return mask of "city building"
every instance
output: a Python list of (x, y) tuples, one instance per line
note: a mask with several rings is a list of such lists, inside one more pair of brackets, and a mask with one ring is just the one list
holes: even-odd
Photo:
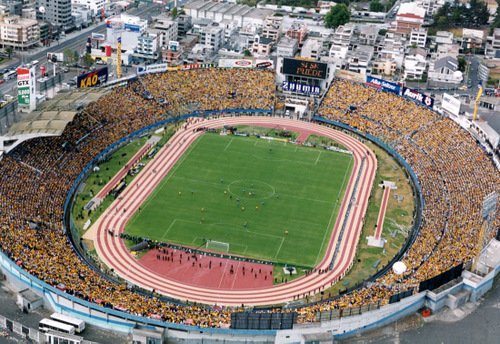
[(485, 51), (485, 55), (490, 58), (500, 58), (500, 28), (495, 28), (492, 36), (488, 36)]
[(91, 23), (93, 15), (93, 11), (88, 8), (88, 7), (80, 5), (72, 5), (71, 14), (72, 12), (73, 21), (73, 25), (78, 28), (87, 27)]
[(409, 42), (410, 46), (416, 45), (418, 47), (425, 48), (426, 44), (427, 36), (427, 29), (423, 28), (419, 28), (417, 29), (412, 29), (410, 34), (410, 38)]
[(263, 37), (269, 38), (270, 39), (277, 43), (280, 38), (281, 38), (283, 26), (283, 17), (271, 16), (270, 16), (266, 18), (266, 19), (262, 32)]
[(437, 10), (444, 5), (446, 1), (444, 0), (417, 0), (416, 3), (425, 10), (425, 15), (428, 17), (432, 17)]
[(224, 19), (234, 20), (238, 23), (238, 27), (242, 27), (247, 25), (251, 25), (260, 28), (264, 26), (265, 20), (268, 16), (272, 14), (274, 10), (263, 8), (250, 7), (246, 5), (235, 4), (224, 2), (216, 2), (200, 0), (196, 0), (184, 6), (184, 10), (189, 17), (190, 15), (193, 19), (198, 18), (205, 18), (214, 20), (214, 21), (219, 22)]
[(156, 22), (153, 28), (163, 33), (160, 40), (160, 47), (167, 45), (171, 41), (177, 41), (179, 32), (178, 27), (178, 22), (165, 15), (162, 15), (156, 18)]
[(191, 28), (192, 26), (192, 16), (184, 15), (185, 14), (177, 16), (174, 20), (178, 23), (178, 35), (182, 35), (182, 36), (186, 35)]
[(349, 71), (359, 73), (365, 75), (370, 71), (371, 71), (370, 62), (373, 56), (374, 50), (373, 46), (363, 45), (359, 45), (353, 51), (347, 62)]
[(425, 14), (426, 10), (414, 2), (404, 3), (401, 4), (397, 13), (395, 19), (391, 24), (389, 31), (399, 34), (407, 35), (411, 34), (412, 29), (417, 29), (421, 27), (424, 22)]
[(263, 56), (261, 57), (267, 56), (271, 53), (272, 47), (274, 43), (272, 39), (256, 35), (255, 39), (252, 46), (252, 53), (258, 56)]
[(176, 65), (180, 64), (181, 60), (184, 50), (184, 46), (182, 46), (179, 42), (175, 41), (170, 41), (166, 49), (162, 50), (162, 59), (164, 63), (168, 63), (170, 65)]
[(345, 60), (347, 56), (348, 52), (348, 46), (332, 45), (329, 50), (329, 56), (332, 58), (340, 60)]
[(22, 18), (36, 20), (36, 10), (35, 8), (27, 7), (28, 8), (23, 8), (21, 14), (22, 12), (21, 16)]
[(300, 56), (304, 58), (316, 60), (319, 60), (321, 53), (323, 49), (323, 40), (321, 39), (314, 38), (308, 37), (310, 38), (307, 38), (302, 47)]
[(54, 27), (63, 31), (68, 30), (73, 27), (73, 18), (71, 14), (71, 0), (60, 0), (56, 1), (48, 0), (36, 0), (37, 20), (40, 20), (48, 22)]
[(104, 6), (105, 0), (71, 0), (72, 5), (79, 5), (84, 6), (90, 10), (92, 10), (94, 16), (97, 16), (101, 10), (104, 11)]
[(237, 22), (233, 20), (225, 19), (218, 24), (224, 29), (224, 38), (225, 42), (229, 42), (232, 36), (237, 34), (238, 30)]
[(384, 38), (379, 45), (377, 50), (378, 58), (385, 60), (394, 60), (397, 64), (397, 68), (402, 68), (406, 47), (406, 40), (403, 36), (395, 34), (391, 32), (387, 32)]
[(404, 60), (404, 80), (421, 80), (427, 68), (427, 63), (426, 56), (427, 54), (425, 50), (421, 48), (411, 48), (406, 56)]
[(341, 25), (337, 28), (333, 34), (332, 40), (332, 44), (334, 45), (341, 46), (349, 46), (353, 38), (355, 25), (354, 23), (348, 23), (344, 25)]
[(224, 43), (224, 29), (219, 26), (206, 26), (208, 27), (201, 28), (199, 33), (200, 35), (200, 44), (208, 47), (212, 47), (214, 51), (218, 51)]
[(457, 85), (461, 83), (463, 79), (462, 72), (459, 71), (459, 67), (458, 60), (450, 56), (446, 56), (442, 58), (437, 60), (430, 64), (428, 74), (428, 81), (435, 81), (444, 83), (448, 83)]
[(395, 74), (397, 67), (397, 63), (393, 60), (385, 60), (377, 59), (373, 61), (372, 68), (372, 74), (381, 75), (391, 76)]
[(298, 50), (298, 40), (287, 36), (283, 36), (280, 40), (277, 45), (277, 56), (280, 57), (290, 57), (295, 56)]
[(442, 44), (452, 44), (454, 36), (452, 32), (446, 31), (438, 31), (436, 34), (435, 39), (435, 43)]
[(293, 22), (287, 30), (286, 32), (286, 36), (290, 38), (297, 39), (299, 46), (304, 42), (307, 36), (307, 24), (306, 24), (299, 22)]
[(144, 20), (137, 16), (130, 15), (122, 12), (121, 14), (107, 19), (107, 25), (106, 40), (113, 45), (117, 43), (118, 37), (121, 37), (122, 48), (131, 51), (138, 45), (138, 37), (144, 35), (147, 29), (148, 24), (147, 20)]
[(360, 44), (369, 45), (375, 45), (377, 40), (379, 29), (377, 26), (371, 25), (365, 25), (361, 27), (359, 34), (359, 42)]
[(462, 44), (462, 49), (473, 50), (478, 49), (476, 50), (480, 50), (484, 47), (483, 45), (485, 42), (484, 38), (485, 38), (484, 32), (481, 30), (468, 29), (464, 28), (462, 31), (462, 36), (461, 40)]
[(2, 5), (5, 6), (5, 13), (9, 13), (11, 15), (17, 15), (21, 16), (22, 15), (23, 3), (22, 1), (12, 0), (6, 0), (2, 1)]
[(0, 43), (3, 48), (10, 47), (21, 50), (26, 50), (40, 44), (40, 31), (38, 23), (36, 20), (26, 19), (16, 15), (10, 16), (0, 16), (1, 19), (0, 24)]
[(138, 43), (134, 50), (133, 55), (136, 61), (145, 62), (150, 62), (152, 63), (157, 61), (160, 54), (161, 48), (161, 37), (163, 34), (160, 30), (154, 29), (149, 29), (144, 35), (138, 36)]
[(435, 57), (437, 59), (447, 56), (455, 57), (456, 59), (459, 53), (459, 45), (457, 44), (442, 44), (437, 46)]

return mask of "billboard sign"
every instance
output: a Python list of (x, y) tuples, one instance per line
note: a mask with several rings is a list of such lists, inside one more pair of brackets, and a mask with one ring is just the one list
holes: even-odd
[(403, 85), (402, 94), (403, 96), (416, 102), (429, 107), (433, 109), (434, 103), (434, 99), (429, 96), (413, 90), (404, 86)]
[(285, 82), (287, 81), (283, 82), (282, 87), (283, 92), (294, 92), (301, 93), (307, 95), (314, 95), (319, 96), (320, 94), (320, 87), (306, 84), (303, 84), (291, 82)]
[(90, 73), (85, 74), (78, 76), (77, 81), (77, 87), (79, 88), (92, 87), (98, 86), (107, 82), (108, 78), (108, 66)]
[(29, 107), (29, 112), (35, 109), (36, 102), (35, 91), (35, 67), (28, 68), (18, 68), (17, 71), (18, 98), (18, 104), (23, 107)]
[(400, 90), (400, 86), (396, 84), (380, 79), (369, 76), (367, 76), (366, 79), (366, 84), (380, 89), (398, 94), (399, 94)]
[(327, 64), (319, 62), (288, 58), (283, 58), (283, 74), (293, 75), (302, 77), (322, 79), (326, 79), (327, 69)]
[(345, 70), (337, 69), (335, 72), (335, 77), (353, 81), (361, 83), (365, 83), (366, 81), (366, 75), (360, 73), (352, 72)]
[(125, 23), (124, 26), (124, 30), (126, 31), (138, 33), (140, 32), (140, 27), (138, 25), (130, 24)]
[(221, 68), (253, 68), (253, 60), (245, 59), (220, 59), (219, 62), (218, 67)]
[(442, 99), (442, 103), (441, 107), (445, 110), (457, 116), (459, 115), (461, 104), (460, 100), (457, 99), (449, 94), (445, 93), (444, 92)]
[(257, 59), (254, 66), (255, 68), (264, 69), (274, 69), (274, 64), (272, 60), (267, 60)]
[(104, 42), (105, 40), (105, 36), (104, 34), (92, 32), (91, 35), (91, 39), (96, 41), (100, 41)]

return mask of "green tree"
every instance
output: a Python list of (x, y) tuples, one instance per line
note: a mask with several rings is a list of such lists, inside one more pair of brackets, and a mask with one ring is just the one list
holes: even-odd
[(64, 58), (65, 56), (63, 64), (65, 65), (70, 64), (74, 62), (74, 54), (72, 50), (70, 49), (65, 49), (63, 52)]
[(73, 60), (75, 63), (78, 62), (80, 57), (78, 51), (74, 51), (73, 54)]
[(370, 2), (369, 9), (372, 12), (384, 12), (384, 5), (377, 0), (373, 0)]
[(244, 52), (244, 56), (248, 56), (246, 57), (252, 56), (252, 54), (250, 50), (249, 49), (245, 49)]
[(468, 62), (464, 59), (466, 58), (461, 57), (459, 58), (458, 59), (459, 69), (461, 72), (465, 72), (466, 67), (467, 63)]
[(339, 3), (332, 8), (325, 16), (325, 27), (330, 28), (336, 28), (339, 26), (349, 22), (350, 18), (350, 13), (348, 8), (344, 3)]
[(13, 52), (13, 48), (9, 46), (5, 49), (6, 51), (6, 52), (8, 55), (9, 59), (10, 59)]
[(171, 17), (173, 18), (177, 17), (178, 13), (178, 11), (177, 7), (174, 7), (171, 12)]
[(86, 52), (83, 56), (83, 60), (82, 62), (84, 66), (89, 67), (90, 67), (94, 64), (94, 60), (90, 54)]
[(448, 26), (448, 22), (446, 16), (439, 16), (436, 23), (439, 28), (444, 28)]

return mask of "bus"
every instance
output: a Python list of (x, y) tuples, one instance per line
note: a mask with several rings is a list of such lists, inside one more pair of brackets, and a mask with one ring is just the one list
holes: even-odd
[(51, 319), (61, 323), (73, 326), (75, 329), (76, 333), (81, 333), (85, 328), (85, 322), (82, 320), (58, 313), (53, 313), (50, 317)]
[(39, 323), (39, 331), (44, 332), (44, 333), (50, 330), (57, 331), (63, 333), (75, 335), (75, 328), (71, 325), (64, 324), (50, 319), (44, 318), (46, 319), (42, 319)]
[(5, 74), (4, 75), (3, 77), (5, 81), (7, 81), (11, 79), (16, 76), (17, 76), (17, 70), (12, 70), (14, 71), (11, 71)]

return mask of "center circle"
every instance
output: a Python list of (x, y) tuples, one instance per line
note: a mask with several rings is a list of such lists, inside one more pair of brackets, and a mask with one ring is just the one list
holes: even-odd
[(233, 182), (228, 185), (228, 191), (236, 197), (241, 197), (253, 193), (252, 196), (253, 199), (260, 200), (267, 199), (275, 195), (275, 191), (274, 187), (267, 183), (258, 180), (246, 179), (238, 180)]

